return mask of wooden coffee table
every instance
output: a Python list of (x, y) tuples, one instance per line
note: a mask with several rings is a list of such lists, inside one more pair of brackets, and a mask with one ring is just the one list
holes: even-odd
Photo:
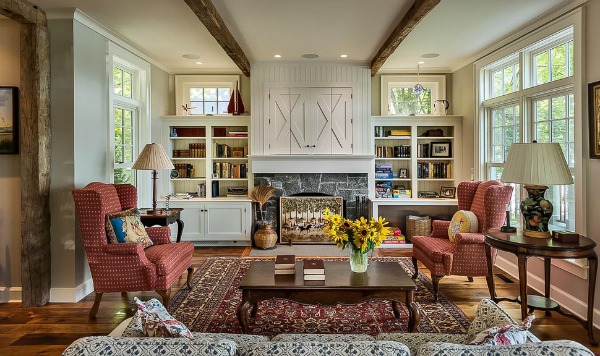
[[(352, 304), (375, 299), (386, 299), (392, 302), (393, 313), (396, 318), (400, 317), (398, 305), (398, 300), (403, 297), (409, 313), (408, 329), (411, 333), (416, 331), (420, 318), (414, 299), (415, 284), (406, 271), (396, 262), (370, 262), (366, 273), (352, 273), (348, 261), (325, 261), (325, 281), (303, 281), (303, 263), (296, 261), (296, 275), (274, 275), (274, 261), (254, 261), (239, 285), (242, 290), (242, 300), (236, 312), (243, 332), (247, 334), (250, 318), (256, 315), (259, 301), (275, 298), (285, 299), (305, 304), (333, 305), (338, 304)], [(253, 310), (249, 313), (251, 306)]]

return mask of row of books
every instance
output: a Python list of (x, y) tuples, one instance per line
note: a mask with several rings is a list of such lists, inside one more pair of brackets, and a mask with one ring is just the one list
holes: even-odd
[[(303, 279), (306, 281), (320, 281), (325, 280), (325, 269), (323, 260), (319, 259), (305, 259), (303, 262)], [(295, 255), (277, 255), (275, 261), (275, 269), (274, 271), (275, 275), (295, 275), (296, 271)]]
[(376, 157), (381, 158), (410, 158), (410, 145), (401, 145), (397, 146), (376, 146)]
[(375, 184), (375, 197), (378, 198), (391, 198), (393, 197), (392, 186), (390, 181), (377, 181)]
[(452, 178), (452, 164), (444, 162), (419, 162), (417, 165), (417, 178)]
[(214, 143), (213, 146), (213, 154), (214, 158), (227, 158), (231, 157), (236, 158), (240, 158), (247, 157), (247, 153), (248, 151), (247, 146), (233, 147), (226, 144)]
[(248, 137), (248, 132), (246, 131), (230, 131), (227, 133), (227, 137)]
[(189, 178), (194, 177), (194, 168), (192, 164), (186, 163), (174, 163), (174, 168), (177, 172), (177, 178)]
[(205, 143), (189, 143), (188, 149), (173, 149), (173, 158), (202, 158), (206, 157), (206, 147)]
[(411, 132), (410, 129), (387, 129), (383, 126), (377, 126), (374, 133), (375, 137), (392, 137), (407, 138), (411, 136)]
[(227, 162), (213, 162), (213, 178), (247, 178), (247, 168), (246, 164), (234, 164)]
[(404, 235), (402, 233), (400, 228), (396, 227), (390, 227), (390, 233), (382, 242), (383, 245), (389, 245), (406, 244), (406, 240)]

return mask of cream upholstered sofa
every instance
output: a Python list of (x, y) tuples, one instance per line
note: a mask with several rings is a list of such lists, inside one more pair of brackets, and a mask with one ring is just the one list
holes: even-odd
[(77, 340), (64, 351), (63, 355), (146, 355), (241, 355), (256, 356), (279, 355), (327, 355), (334, 356), (357, 355), (432, 355), (440, 356), (444, 355), (477, 356), (490, 355), (499, 356), (517, 355), (521, 356), (538, 355), (593, 356), (592, 352), (581, 344), (570, 340), (548, 341), (541, 341), (532, 334), (528, 333), (529, 342), (521, 345), (501, 346), (469, 345), (465, 343), (481, 331), (493, 326), (516, 322), (491, 300), (483, 299), (479, 305), (473, 322), (467, 334), (386, 333), (374, 337), (369, 335), (329, 334), (281, 334), (272, 338), (256, 335), (201, 333), (194, 333), (194, 339), (176, 338), (157, 338), (141, 337), (141, 331), (133, 320), (125, 331), (116, 329), (110, 336), (99, 336), (87, 337)]

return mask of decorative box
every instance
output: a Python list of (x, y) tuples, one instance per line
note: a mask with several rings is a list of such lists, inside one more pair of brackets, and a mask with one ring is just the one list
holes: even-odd
[(559, 230), (554, 230), (552, 233), (552, 238), (557, 241), (562, 242), (570, 243), (574, 243), (579, 241), (579, 234), (575, 233), (575, 232)]

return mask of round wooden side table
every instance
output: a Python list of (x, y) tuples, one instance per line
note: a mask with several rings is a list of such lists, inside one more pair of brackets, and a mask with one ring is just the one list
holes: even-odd
[[(587, 329), (589, 340), (594, 346), (598, 346), (593, 333), (593, 317), (595, 288), (598, 263), (595, 248), (596, 244), (593, 240), (580, 235), (578, 242), (568, 243), (555, 240), (551, 238), (536, 238), (524, 236), (519, 229), (516, 233), (503, 233), (497, 228), (485, 231), (485, 245), (489, 275), (493, 277), (492, 248), (513, 253), (518, 257), (519, 282), (520, 296), (516, 299), (500, 298), (496, 296), (493, 280), (488, 285), (491, 298), (496, 302), (507, 300), (521, 303), (521, 313), (522, 319), (526, 318), (528, 311), (539, 310), (545, 310), (547, 314), (551, 311), (555, 311), (562, 315), (573, 318), (579, 322)], [(589, 264), (587, 320), (583, 320), (577, 316), (561, 310), (557, 302), (550, 298), (550, 275), (552, 258), (561, 259), (575, 258), (573, 259), (587, 258)], [(532, 256), (544, 258), (544, 271), (545, 291), (544, 296), (527, 295), (527, 259)]]

